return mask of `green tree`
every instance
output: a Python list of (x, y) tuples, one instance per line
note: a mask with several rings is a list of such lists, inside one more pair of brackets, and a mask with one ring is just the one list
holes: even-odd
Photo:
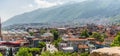
[(93, 32), (93, 33), (90, 37), (99, 39), (101, 36), (99, 33), (95, 32)]
[(118, 32), (117, 35), (120, 35), (120, 32)]
[(33, 48), (21, 47), (17, 53), (16, 56), (35, 56), (35, 54), (39, 54), (40, 50), (40, 48)]
[(4, 56), (1, 54), (0, 52), (0, 56)]
[(13, 56), (12, 48), (10, 48), (9, 53), (9, 55), (7, 56)]
[(99, 41), (103, 42), (105, 37), (104, 35), (101, 35), (99, 39)]
[(47, 51), (45, 52), (44, 52), (40, 55), (43, 56), (50, 56), (51, 54), (51, 53)]
[(40, 48), (29, 48), (30, 55), (31, 54), (34, 56), (35, 56), (35, 55), (40, 53)]
[(79, 54), (75, 52), (76, 53), (72, 53), (71, 56), (78, 56)]
[(80, 56), (89, 56), (89, 53), (87, 52), (83, 53), (81, 53)]
[(59, 52), (51, 53), (47, 51), (47, 52), (42, 53), (41, 56), (78, 56), (78, 53), (67, 53), (69, 52), (65, 53), (60, 51)]
[(46, 31), (43, 29), (41, 29), (40, 32), (40, 34), (44, 34)]
[(58, 51), (60, 52), (51, 53), (47, 51), (47, 52), (42, 53), (41, 56), (89, 56), (89, 53), (88, 52), (82, 53), (81, 54), (75, 53), (64, 52)]
[(89, 37), (88, 30), (86, 29), (81, 32), (80, 36)]
[(99, 41), (103, 42), (105, 37), (107, 37), (103, 34), (97, 33), (98, 32), (93, 32), (93, 33), (90, 37), (97, 39)]
[(30, 52), (29, 54), (29, 50), (28, 52), (29, 48), (25, 48), (23, 47), (18, 50), (20, 51), (18, 51), (16, 56), (32, 56)]
[(54, 40), (57, 40), (59, 38), (59, 34), (57, 30), (54, 29), (50, 31), (54, 36)]
[(38, 44), (39, 48), (42, 48), (46, 46), (46, 43), (44, 42), (39, 42), (39, 46)]
[(40, 52), (40, 48), (29, 48), (29, 51), (32, 52)]
[(120, 33), (119, 31), (113, 42), (111, 45), (112, 46), (120, 46)]
[(34, 34), (33, 32), (29, 32), (29, 33), (32, 37)]
[(53, 44), (56, 46), (54, 47), (58, 47), (60, 42), (63, 40), (59, 37), (58, 39), (53, 41)]

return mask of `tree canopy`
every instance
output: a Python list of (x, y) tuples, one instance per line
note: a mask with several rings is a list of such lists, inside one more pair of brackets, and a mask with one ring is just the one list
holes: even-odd
[(97, 33), (98, 32), (93, 32), (93, 34), (89, 37), (95, 38), (99, 41), (103, 42), (105, 37), (107, 37), (103, 34)]
[(28, 48), (23, 48), (23, 47), (18, 50), (20, 51), (18, 51), (16, 56), (32, 56), (30, 52), (29, 54)]
[(87, 53), (80, 53), (82, 54), (76, 53), (70, 53), (66, 52), (66, 53), (59, 51), (60, 52), (51, 53), (47, 51), (43, 53), (42, 52), (41, 56), (89, 56), (89, 54)]
[(0, 56), (4, 56), (1, 54), (0, 52)]
[(112, 46), (120, 46), (120, 33), (119, 31), (113, 42), (111, 45)]
[(38, 48), (33, 48), (21, 47), (17, 53), (16, 56), (33, 56), (35, 54), (40, 52), (40, 49)]
[(51, 29), (51, 32), (54, 36), (54, 40), (57, 40), (59, 37), (59, 32), (57, 30), (53, 29), (52, 31)]
[(85, 37), (89, 37), (89, 34), (87, 29), (86, 29), (82, 31), (80, 35), (80, 36)]
[(29, 33), (32, 37), (34, 34), (33, 32), (29, 32)]
[(56, 46), (54, 47), (58, 47), (59, 43), (63, 40), (59, 37), (58, 39), (53, 41), (53, 44)]
[(41, 48), (45, 47), (46, 46), (45, 42), (39, 42), (39, 43), (38, 47)]

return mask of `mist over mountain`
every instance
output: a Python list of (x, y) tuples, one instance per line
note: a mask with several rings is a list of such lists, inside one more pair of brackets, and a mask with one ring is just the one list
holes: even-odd
[(21, 24), (36, 23), (41, 23), (56, 24), (56, 25), (59, 24), (57, 25), (62, 24), (80, 24), (91, 23), (95, 23), (102, 24), (112, 22), (120, 22), (120, 0), (85, 0), (87, 1), (76, 3), (74, 3), (66, 4), (54, 7), (38, 9), (34, 11), (25, 13), (20, 15), (17, 15), (13, 17), (7, 21), (2, 24), (5, 26), (16, 24)]

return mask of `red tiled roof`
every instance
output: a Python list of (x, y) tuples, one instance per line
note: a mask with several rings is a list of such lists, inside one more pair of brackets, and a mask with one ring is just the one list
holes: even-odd
[(89, 40), (95, 40), (95, 38), (86, 38)]
[(103, 42), (96, 41), (95, 43), (101, 45), (103, 45), (105, 43)]
[(67, 40), (72, 41), (86, 41), (88, 39), (84, 39), (76, 38), (70, 38)]
[(11, 42), (11, 44), (16, 45), (20, 45), (22, 43), (20, 42)]
[(90, 48), (86, 45), (79, 45), (78, 48), (83, 48), (81, 49)]
[(115, 37), (107, 37), (109, 38), (105, 38), (105, 40), (114, 40)]
[(33, 38), (33, 40), (40, 40), (37, 38)]
[(105, 27), (103, 25), (98, 25), (97, 27), (101, 28)]
[(25, 40), (18, 40), (15, 42), (25, 42)]

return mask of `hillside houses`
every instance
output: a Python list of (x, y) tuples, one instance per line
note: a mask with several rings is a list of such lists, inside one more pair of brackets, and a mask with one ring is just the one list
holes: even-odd
[(27, 32), (23, 31), (2, 31), (2, 34), (3, 40), (10, 41), (20, 39), (24, 38), (25, 36), (29, 36), (31, 35)]
[[(25, 31), (4, 31), (2, 32), (3, 40), (7, 42), (4, 42), (6, 43), (0, 42), (2, 46), (3, 44), (8, 46), (8, 43), (14, 47), (16, 46), (19, 47), (25, 46), (30, 47), (39, 47), (39, 43), (45, 42), (43, 43), (48, 44), (50, 44), (46, 47), (49, 47), (49, 45), (53, 45), (57, 50), (58, 48), (58, 51), (68, 52), (72, 53), (75, 52), (80, 53), (89, 52), (89, 53), (94, 50), (97, 49), (106, 47), (110, 47), (111, 45), (111, 44), (119, 31), (119, 26), (109, 26), (97, 25), (91, 24), (93, 25), (87, 25), (82, 27), (78, 27), (70, 28), (69, 27), (65, 28), (44, 28), (38, 29), (34, 28), (30, 28)], [(59, 35), (55, 36), (55, 34), (52, 32), (55, 32)], [(24, 42), (26, 44), (21, 44)]]

